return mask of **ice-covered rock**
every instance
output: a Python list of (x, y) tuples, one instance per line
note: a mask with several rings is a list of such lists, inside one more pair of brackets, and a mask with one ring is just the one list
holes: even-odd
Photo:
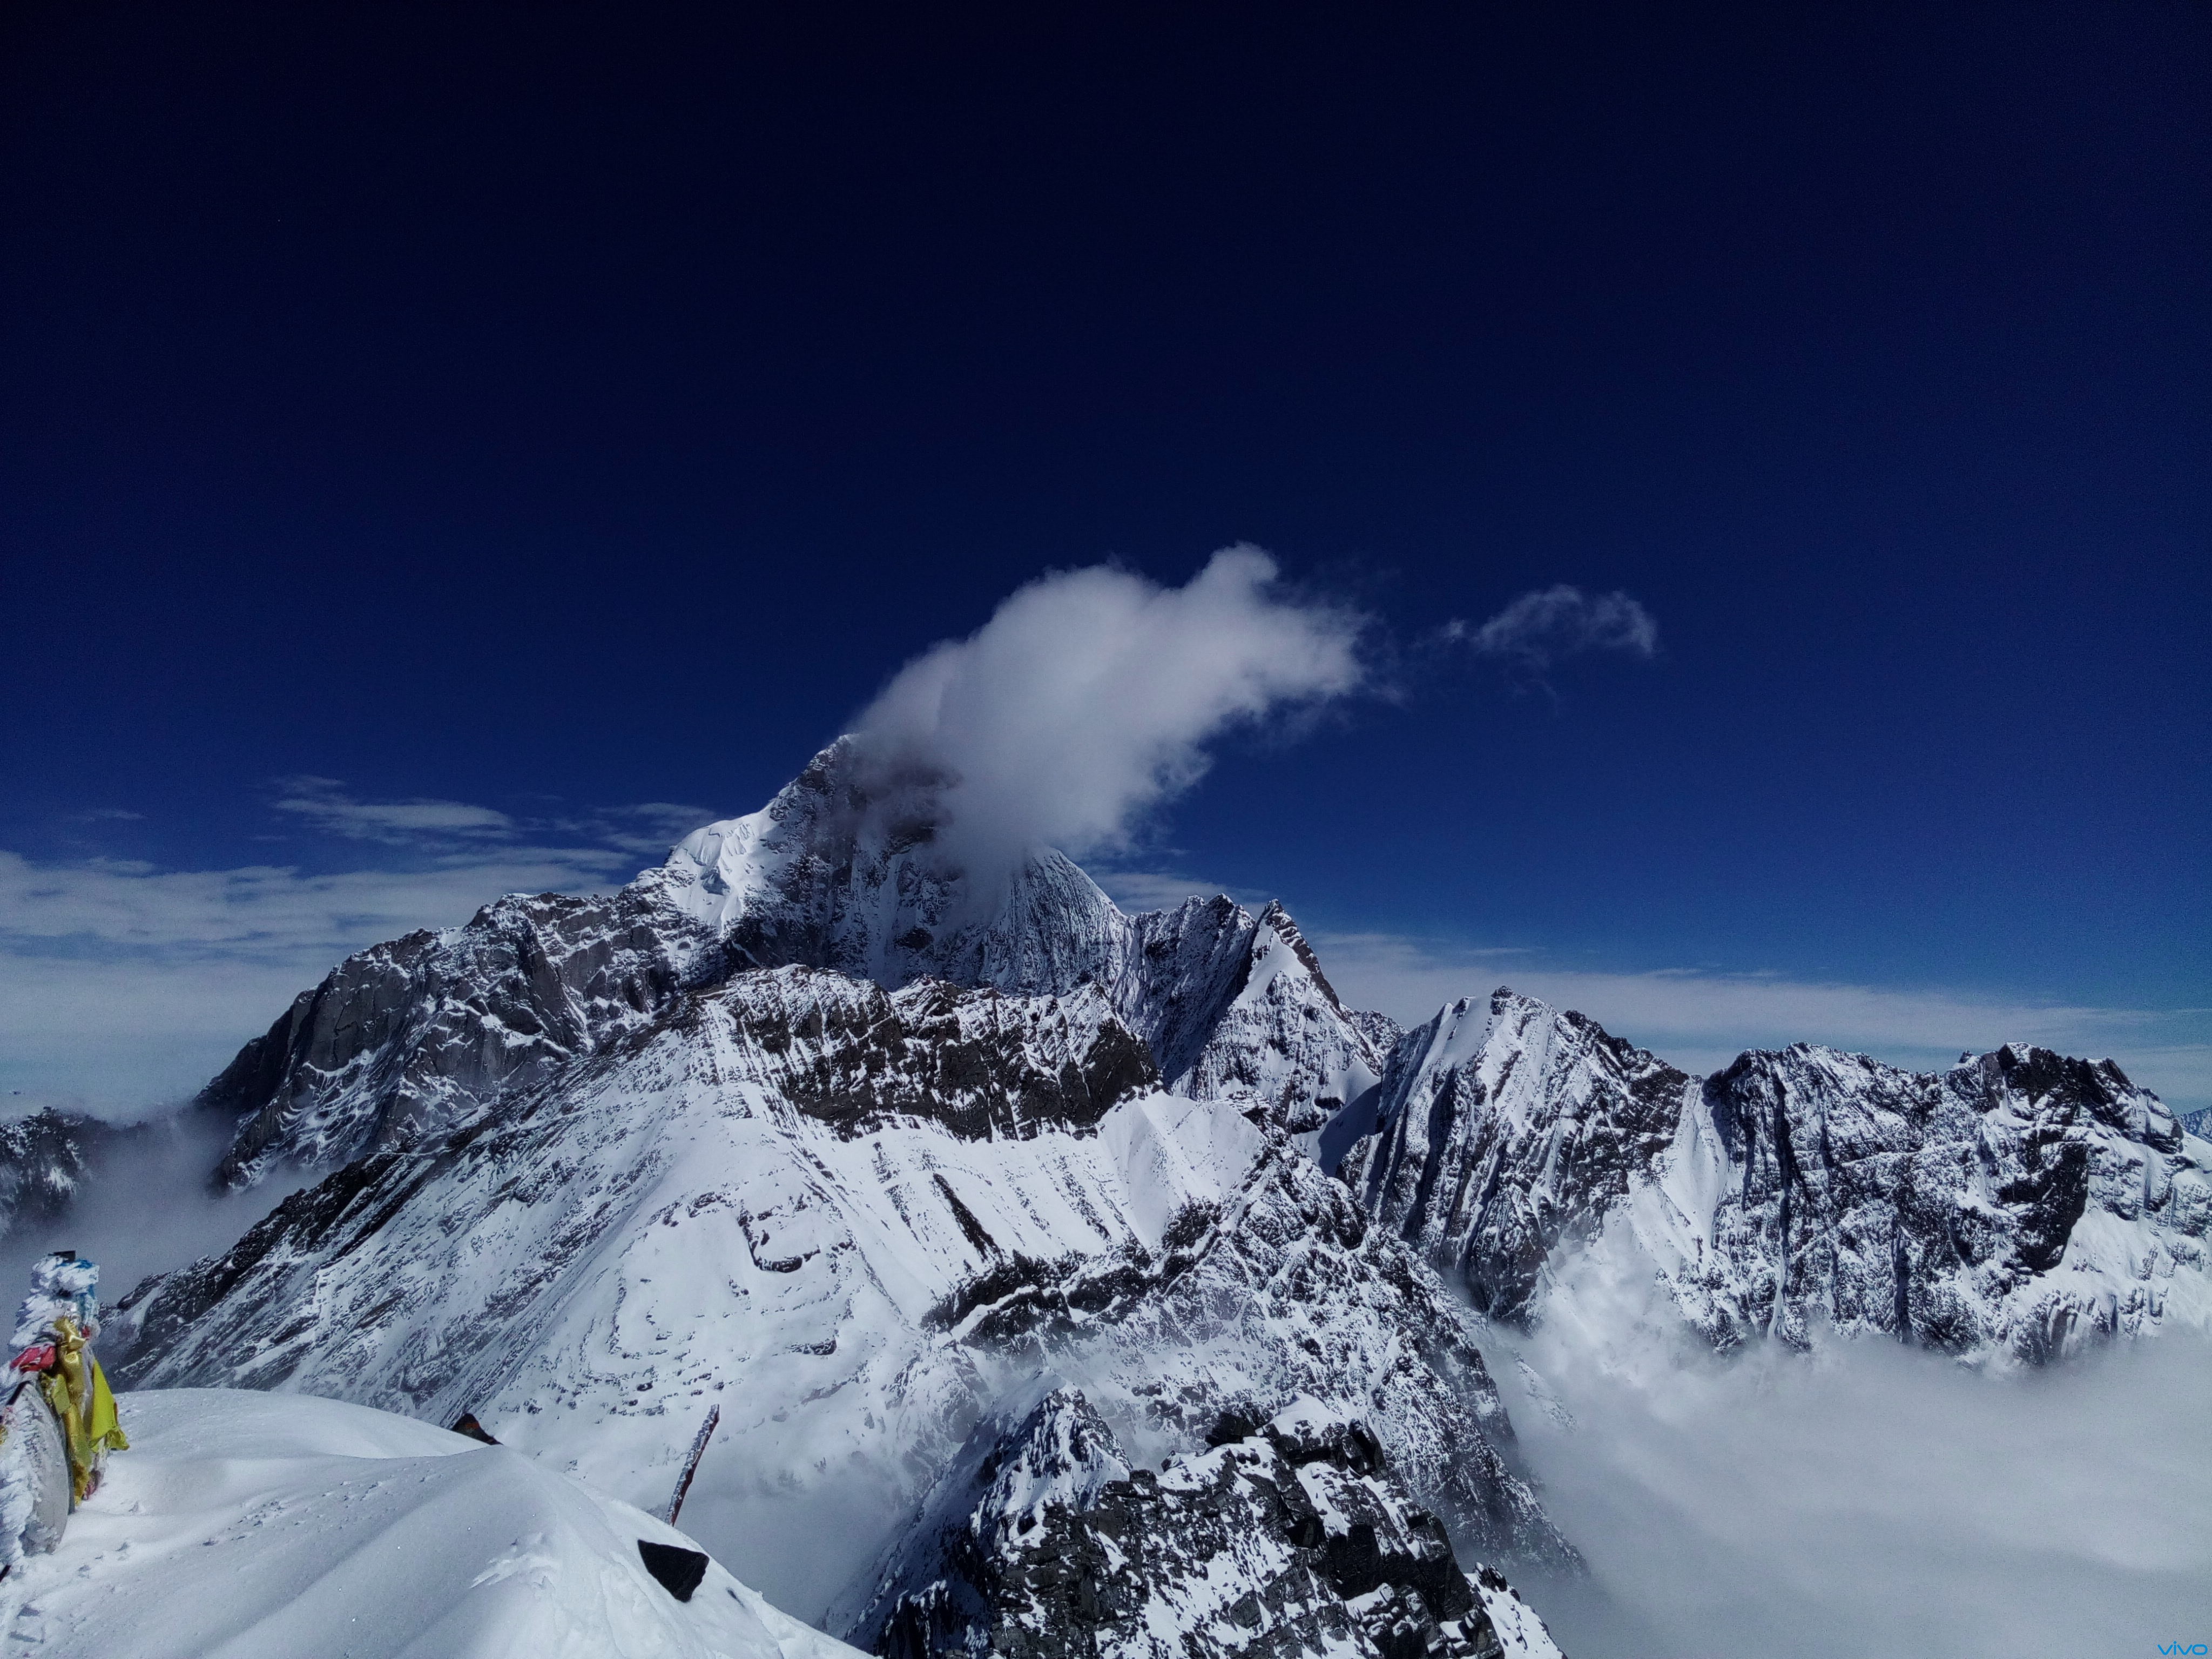
[[(1939, 1073), (1915, 1074), (1817, 1046), (1747, 1054), (1711, 1078), (1691, 1078), (1589, 1022), (1502, 988), (1485, 1003), (1459, 1001), (1399, 1042), (1376, 1100), (1377, 1130), (1346, 1154), (1340, 1172), (1370, 1213), (1465, 1286), (1490, 1316), (1522, 1324), (1656, 1279), (1686, 1322), (1718, 1347), (1760, 1334), (1803, 1346), (1821, 1328), (1903, 1336), (1962, 1355), (2044, 1361), (2097, 1336), (2133, 1335), (2169, 1322), (2212, 1326), (2212, 1146), (2189, 1135), (2167, 1109), (2112, 1066), (2009, 1046)], [(1601, 1325), (1607, 1314), (1589, 1304), (1576, 1316)]]
[(100, 1145), (116, 1133), (107, 1124), (48, 1109), (0, 1121), (0, 1235), (17, 1224), (56, 1218), (65, 1212), (81, 1189), (90, 1163)]
[(1267, 1421), (1231, 1413), (1217, 1426), (1208, 1449), (1170, 1457), (1158, 1472), (1125, 1461), (1112, 1428), (1078, 1389), (1063, 1386), (981, 1425), (938, 1481), (884, 1569), (880, 1586), (851, 1634), (886, 1659), (1003, 1655), (1011, 1659), (1206, 1659), (1233, 1655), (1395, 1659), (1551, 1659), (1559, 1650), (1499, 1573), (1463, 1571), (1444, 1526), (1412, 1498), (1395, 1478), (1377, 1440), (1353, 1415), (1304, 1397)]

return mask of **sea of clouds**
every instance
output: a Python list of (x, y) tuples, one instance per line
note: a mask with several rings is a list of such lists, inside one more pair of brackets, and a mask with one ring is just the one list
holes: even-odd
[(1885, 1340), (1832, 1341), (1811, 1357), (1759, 1346), (1726, 1360), (1676, 1349), (1627, 1358), (1542, 1334), (1498, 1364), (1528, 1460), (1555, 1520), (1588, 1555), (1588, 1580), (1528, 1587), (1564, 1649), (1577, 1659), (2139, 1659), (2166, 1644), (2212, 1641), (2212, 1346), (2195, 1335), (2171, 1334), (2045, 1370), (1991, 1375)]

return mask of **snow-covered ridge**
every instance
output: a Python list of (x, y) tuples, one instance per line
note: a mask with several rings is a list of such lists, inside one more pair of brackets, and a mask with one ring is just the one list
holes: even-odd
[(1065, 995), (1094, 984), (1151, 1050), (1162, 1078), (1187, 1097), (1256, 1099), (1303, 1131), (1376, 1081), (1382, 1057), (1365, 1025), (1342, 1008), (1288, 915), (1276, 905), (1256, 915), (1222, 897), (1133, 917), (1121, 913), (1082, 870), (1055, 852), (1033, 856), (1000, 894), (976, 896), (933, 860), (926, 792), (867, 781), (848, 742), (840, 741), (757, 813), (702, 828), (627, 888), (600, 898), (509, 896), (456, 929), (414, 934), (353, 956), (296, 1002), (202, 1092), (198, 1104), (240, 1125), (219, 1178), (248, 1185), (277, 1161), (322, 1167), (461, 1129), (496, 1101), (524, 1092), (677, 1015), (687, 999), (759, 968), (811, 966), (893, 990), (926, 978), (1024, 994)]
[(234, 1187), (252, 1183), (276, 1161), (324, 1166), (453, 1130), (501, 1095), (533, 1087), (672, 1011), (685, 991), (717, 982), (730, 971), (727, 953), (714, 938), (661, 902), (655, 890), (634, 885), (608, 897), (513, 895), (486, 906), (460, 928), (415, 933), (356, 954), (305, 993), (200, 1093), (198, 1107), (235, 1119), (239, 1128), (217, 1177)]
[(584, 1653), (687, 1659), (860, 1659), (854, 1650), (782, 1613), (712, 1560), (689, 1601), (680, 1601), (645, 1571), (638, 1542), (696, 1551), (689, 1536), (631, 1506), (603, 1498), (528, 1458), (420, 1423), (332, 1401), (216, 1389), (127, 1394), (120, 1403), (133, 1449), (113, 1463), (102, 1489), (77, 1510), (57, 1553), (21, 1562), (0, 1587), (0, 1629), (13, 1650), (91, 1659), (184, 1654), (265, 1659), (345, 1653), (363, 1659), (490, 1659)]
[(330, 1395), (442, 1422), (471, 1410), (497, 1434), (641, 1504), (662, 1496), (708, 1406), (722, 1407), (685, 1519), (787, 1604), (810, 1614), (843, 1593), (978, 1417), (1047, 1363), (1080, 1377), (1103, 1409), (1167, 1441), (1194, 1443), (1231, 1400), (1316, 1396), (1363, 1413), (1412, 1487), (1495, 1559), (1573, 1559), (1495, 1446), (1510, 1433), (1467, 1316), (1395, 1238), (1370, 1230), (1352, 1204), (1253, 1099), (1197, 1101), (1160, 1091), (1101, 987), (1027, 999), (926, 981), (894, 993), (830, 972), (793, 967), (749, 971), (685, 998), (678, 1012), (442, 1137), (395, 1145), (295, 1195), (230, 1249), (137, 1294), (109, 1325), (118, 1378), (135, 1386), (240, 1385)]
[(2212, 1146), (2186, 1133), (2167, 1109), (2113, 1066), (2009, 1046), (1941, 1073), (1915, 1074), (1816, 1046), (1747, 1054), (1711, 1079), (1692, 1079), (1588, 1022), (1501, 988), (1485, 1004), (1460, 1001), (1401, 1040), (1380, 1095), (1380, 1129), (1351, 1150), (1341, 1171), (1372, 1214), (1466, 1285), (1480, 1308), (1511, 1322), (1567, 1314), (1601, 1326), (1620, 1310), (1598, 1305), (1656, 1277), (1680, 1317), (1719, 1347), (1762, 1334), (1803, 1346), (1821, 1328), (1903, 1336), (1959, 1354), (2039, 1362), (2096, 1338), (2144, 1334), (2167, 1322), (2212, 1326)]

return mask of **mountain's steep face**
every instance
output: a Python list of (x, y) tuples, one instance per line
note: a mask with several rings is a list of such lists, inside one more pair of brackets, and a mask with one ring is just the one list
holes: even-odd
[(1150, 1054), (1097, 981), (1034, 998), (924, 981), (897, 991), (803, 966), (735, 974), (451, 1131), (396, 1141), (289, 1200), (227, 1253), (157, 1282), (110, 1322), (118, 1378), (135, 1386), (227, 1384), (316, 1393), (445, 1421), (472, 1410), (507, 1443), (554, 1458), (641, 1505), (660, 1504), (707, 1407), (720, 1404), (721, 1427), (684, 1511), (687, 1523), (753, 1561), (763, 1537), (829, 1531), (789, 1579), (762, 1572), (793, 1606), (821, 1605), (871, 1556), (981, 1412), (1048, 1364), (1081, 1379), (1103, 1411), (1165, 1442), (1193, 1443), (1233, 1400), (1315, 1396), (1366, 1419), (1407, 1483), (1490, 1557), (1573, 1560), (1494, 1445), (1510, 1431), (1467, 1317), (1400, 1242), (1376, 1230), (1252, 1100), (1193, 1101), (1159, 1092)]
[(492, 1102), (546, 1085), (568, 1067), (666, 1018), (682, 1000), (749, 969), (805, 965), (893, 989), (927, 978), (1025, 994), (1065, 995), (1094, 983), (1152, 1051), (1170, 1086), (1194, 1097), (1256, 1099), (1304, 1130), (1376, 1079), (1381, 1059), (1365, 1029), (1341, 1007), (1287, 915), (1276, 906), (1256, 917), (1224, 898), (1136, 918), (1122, 915), (1081, 870), (1056, 853), (1032, 857), (998, 895), (975, 895), (933, 860), (929, 793), (921, 783), (873, 781), (842, 740), (758, 813), (702, 828), (629, 887), (605, 897), (513, 896), (487, 907), (464, 927), (416, 934), (355, 955), (295, 1004), (203, 1091), (199, 1104), (241, 1125), (217, 1178), (248, 1185), (276, 1160), (324, 1166), (456, 1131)]
[(885, 1569), (878, 1592), (851, 1635), (886, 1659), (1003, 1655), (1011, 1659), (1201, 1659), (1234, 1655), (1393, 1659), (1551, 1659), (1559, 1651), (1500, 1574), (1462, 1571), (1443, 1524), (1414, 1502), (1395, 1477), (1378, 1442), (1358, 1420), (1307, 1399), (1259, 1421), (1233, 1412), (1217, 1424), (1207, 1449), (1170, 1457), (1158, 1471), (1130, 1466), (1110, 1426), (1078, 1389), (1059, 1388), (1026, 1411), (987, 1419), (939, 1479)]
[(1258, 1098), (1306, 1131), (1379, 1077), (1381, 1054), (1366, 1028), (1342, 1006), (1287, 911), (1273, 903), (1257, 916), (1222, 896), (1133, 916), (1123, 915), (1082, 870), (1057, 852), (1038, 853), (1013, 874), (1002, 894), (976, 894), (944, 866), (936, 848), (930, 780), (878, 777), (846, 739), (825, 750), (763, 811), (699, 830), (641, 882), (758, 966), (803, 963), (895, 987), (927, 976), (1023, 994), (1062, 994), (1087, 981), (1103, 985), (1123, 1018), (1149, 1042), (1169, 1087), (1192, 1098)]
[(85, 1179), (90, 1154), (99, 1143), (118, 1133), (106, 1125), (47, 1109), (0, 1123), (0, 1234), (16, 1224), (57, 1218), (65, 1212)]
[(1150, 1039), (1173, 1089), (1193, 1098), (1251, 1098), (1264, 1102), (1294, 1133), (1318, 1130), (1334, 1111), (1379, 1079), (1382, 1051), (1373, 1042), (1371, 1019), (1346, 1012), (1287, 910), (1273, 902), (1255, 916), (1223, 896), (1127, 918), (1109, 982), (1117, 1002)]
[(337, 1163), (458, 1127), (489, 1099), (540, 1084), (623, 1033), (641, 1029), (670, 1008), (687, 986), (721, 977), (728, 964), (717, 940), (643, 887), (599, 898), (510, 896), (486, 907), (464, 927), (416, 933), (354, 955), (295, 1003), (200, 1093), (198, 1106), (236, 1117), (240, 1127), (216, 1175), (227, 1185), (247, 1185), (276, 1158), (311, 1164)]
[(1957, 1353), (2042, 1361), (2095, 1335), (2132, 1334), (2169, 1320), (2212, 1326), (2212, 1146), (2187, 1134), (2156, 1097), (2133, 1087), (2115, 1066), (2009, 1047), (1939, 1074), (1915, 1074), (1812, 1046), (1747, 1054), (1713, 1078), (1695, 1080), (1571, 1015), (1501, 989), (1486, 1006), (1457, 1003), (1400, 1042), (1382, 1091), (1380, 1129), (1346, 1156), (1341, 1173), (1380, 1223), (1408, 1240), (1497, 1317), (1528, 1323), (1560, 1295), (1585, 1298), (1657, 1274), (1684, 1320), (1720, 1347), (1761, 1333), (1803, 1346), (1819, 1328), (1900, 1335)]
[(1559, 1015), (1539, 1002), (1499, 991), (1486, 1008), (1463, 1000), (1403, 1036), (1393, 1051), (1377, 1103), (1379, 1133), (1354, 1146), (1340, 1171), (1372, 1214), (1445, 1271), (1462, 1276), (1480, 1310), (1508, 1322), (1526, 1321), (1534, 1311), (1547, 1255), (1571, 1232), (1587, 1231), (1671, 1140), (1688, 1078), (1575, 1014)]
[(696, 830), (637, 884), (728, 945), (748, 966), (808, 965), (893, 988), (925, 976), (1029, 992), (1056, 993), (1098, 975), (1115, 954), (1125, 920), (1096, 884), (1066, 857), (1048, 851), (1029, 860), (998, 892), (975, 892), (937, 849), (933, 779), (882, 775), (847, 738), (824, 750), (762, 811)]

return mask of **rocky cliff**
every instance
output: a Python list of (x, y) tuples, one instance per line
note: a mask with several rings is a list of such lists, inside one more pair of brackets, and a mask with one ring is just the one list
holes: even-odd
[(1692, 1079), (1572, 1014), (1501, 989), (1485, 1003), (1458, 1002), (1400, 1040), (1376, 1107), (1380, 1127), (1346, 1155), (1341, 1172), (1370, 1213), (1466, 1287), (1480, 1310), (1515, 1324), (1536, 1322), (1565, 1296), (1590, 1305), (1624, 1286), (1659, 1282), (1682, 1320), (1718, 1347), (1764, 1334), (1802, 1346), (1821, 1330), (1892, 1335), (1966, 1355), (2039, 1362), (2096, 1338), (2143, 1334), (2168, 1321), (2212, 1325), (2212, 1146), (2189, 1134), (2156, 1097), (2134, 1087), (2115, 1066), (2009, 1046), (1939, 1073), (1915, 1074), (1820, 1047), (1749, 1053), (1711, 1078)]

